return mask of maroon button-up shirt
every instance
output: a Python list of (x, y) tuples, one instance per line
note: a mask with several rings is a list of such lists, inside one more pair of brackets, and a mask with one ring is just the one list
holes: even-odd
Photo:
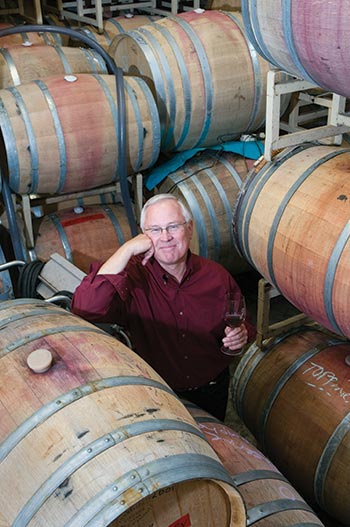
[[(132, 257), (124, 271), (118, 274), (98, 275), (96, 273), (102, 264), (93, 264), (90, 274), (84, 279), (74, 294), (72, 305), (72, 312), (90, 321), (117, 323), (126, 328), (131, 336), (134, 351), (153, 367), (173, 389), (180, 390), (203, 385), (217, 377), (228, 365), (231, 359), (220, 352), (225, 324), (223, 320), (226, 292), (239, 288), (232, 276), (219, 264), (189, 252), (186, 271), (180, 284), (164, 270), (155, 259), (151, 259), (144, 267), (141, 263), (142, 256)], [(255, 338), (255, 328), (246, 321), (250, 341)]]

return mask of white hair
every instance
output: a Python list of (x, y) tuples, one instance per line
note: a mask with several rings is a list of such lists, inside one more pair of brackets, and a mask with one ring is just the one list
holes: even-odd
[(176, 201), (179, 205), (183, 214), (185, 221), (188, 222), (192, 219), (192, 215), (188, 208), (175, 196), (172, 194), (161, 193), (163, 194), (157, 194), (150, 198), (144, 205), (141, 212), (140, 219), (140, 225), (142, 232), (144, 229), (145, 213), (148, 208), (158, 202), (165, 200), (172, 200)]

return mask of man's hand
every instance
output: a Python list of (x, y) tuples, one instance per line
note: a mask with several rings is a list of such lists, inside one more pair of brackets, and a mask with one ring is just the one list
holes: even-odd
[(122, 271), (126, 266), (131, 257), (136, 255), (145, 254), (141, 264), (145, 265), (152, 256), (154, 252), (154, 249), (152, 241), (146, 234), (140, 234), (135, 237), (122, 244), (120, 248), (103, 264), (97, 274), (116, 274)]
[(225, 329), (225, 337), (222, 339), (223, 345), (233, 351), (239, 350), (247, 343), (248, 339), (248, 333), (246, 328), (244, 324), (242, 324), (236, 328), (231, 328), (227, 326)]

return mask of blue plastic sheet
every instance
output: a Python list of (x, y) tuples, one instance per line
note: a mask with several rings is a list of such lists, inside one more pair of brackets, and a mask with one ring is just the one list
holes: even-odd
[(153, 169), (149, 174), (145, 185), (148, 190), (152, 190), (170, 174), (173, 173), (199, 152), (205, 150), (227, 151), (241, 155), (247, 158), (257, 160), (264, 152), (263, 142), (257, 141), (233, 141), (208, 148), (200, 148), (189, 150), (176, 154), (172, 159)]

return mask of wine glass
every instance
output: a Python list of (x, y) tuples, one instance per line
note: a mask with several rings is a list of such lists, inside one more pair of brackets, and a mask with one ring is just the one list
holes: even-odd
[[(228, 292), (226, 295), (224, 313), (224, 320), (227, 326), (234, 328), (239, 327), (244, 321), (246, 317), (246, 304), (244, 296), (239, 292)], [(242, 354), (242, 350), (231, 350), (225, 346), (221, 346), (221, 352), (227, 355), (233, 356)]]

